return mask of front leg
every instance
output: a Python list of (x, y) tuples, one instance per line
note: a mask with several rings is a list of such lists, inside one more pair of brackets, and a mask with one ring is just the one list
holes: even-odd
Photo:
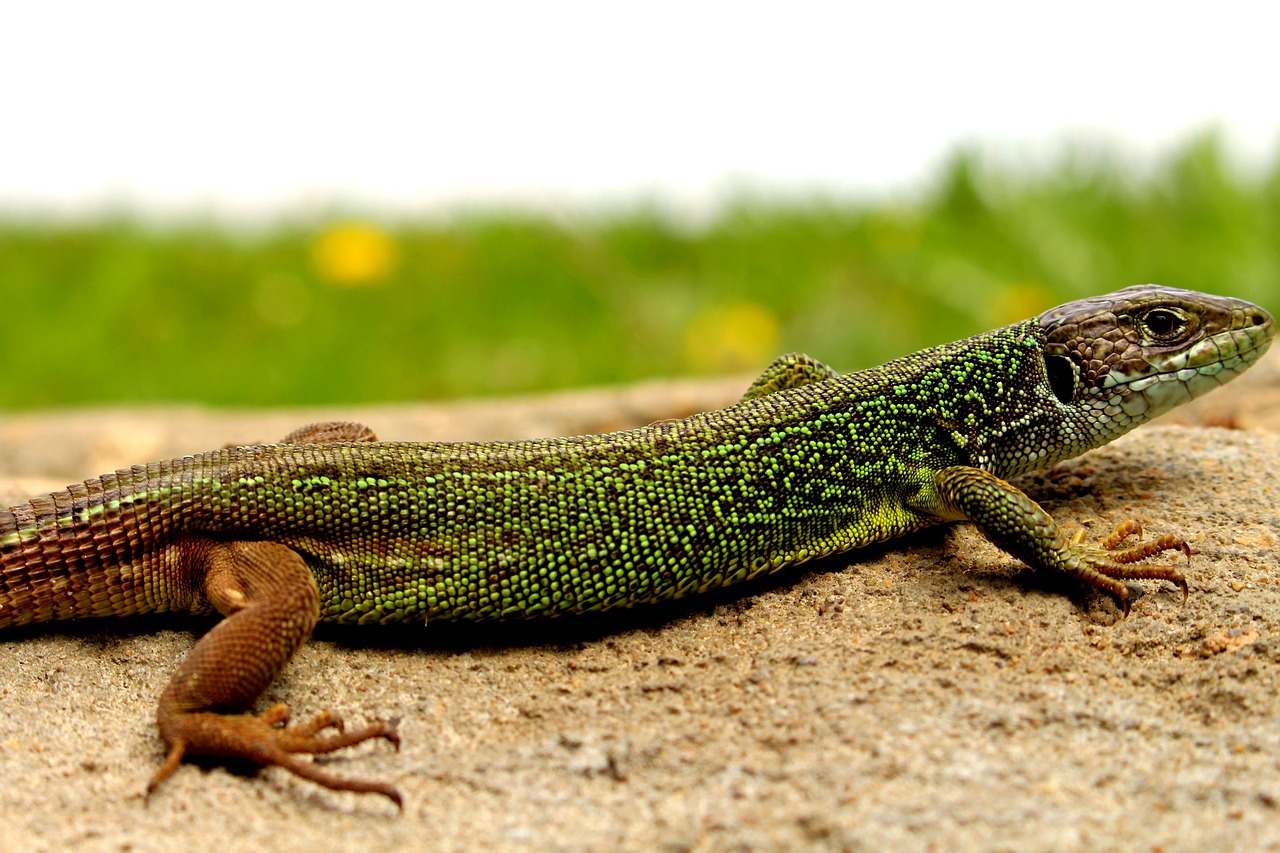
[[(223, 542), (192, 540), (175, 545), (175, 557), (194, 578), (202, 578), (205, 597), (227, 618), (206, 634), (185, 659), (160, 697), (157, 717), (161, 735), (169, 748), (168, 756), (148, 786), (148, 795), (177, 769), (186, 754), (247, 760), (262, 765), (276, 765), (333, 790), (380, 793), (402, 807), (401, 795), (389, 784), (337, 777), (296, 756), (326, 753), (373, 738), (383, 738), (399, 748), (396, 720), (381, 721), (358, 731), (344, 732), (340, 718), (326, 711), (310, 722), (288, 726), (288, 707), (279, 704), (258, 717), (246, 712), (310, 634), (319, 617), (319, 594), (313, 575), (297, 551), (273, 542)], [(335, 734), (320, 736), (326, 728), (336, 728)]]
[(992, 543), (1034, 568), (1061, 571), (1112, 596), (1128, 616), (1130, 608), (1129, 591), (1121, 579), (1164, 579), (1181, 588), (1185, 599), (1189, 587), (1180, 571), (1170, 566), (1137, 566), (1131, 564), (1167, 551), (1180, 550), (1190, 559), (1191, 549), (1181, 538), (1167, 534), (1147, 543), (1116, 550), (1127, 536), (1141, 531), (1135, 521), (1125, 521), (1098, 549), (1082, 545), (1082, 536), (1069, 537), (1056, 521), (1026, 494), (986, 470), (964, 466), (946, 467), (933, 475), (931, 486), (916, 508), (946, 520), (970, 520)]

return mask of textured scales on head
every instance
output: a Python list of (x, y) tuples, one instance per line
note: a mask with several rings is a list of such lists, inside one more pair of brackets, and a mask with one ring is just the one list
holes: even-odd
[(1107, 442), (1144, 423), (1227, 382), (1243, 372), (1267, 350), (1276, 333), (1276, 322), (1266, 311), (1247, 301), (1148, 284), (1061, 305), (1037, 318), (1044, 335), (1044, 356), (1050, 389), (1065, 413), (1060, 425), (1061, 459)]

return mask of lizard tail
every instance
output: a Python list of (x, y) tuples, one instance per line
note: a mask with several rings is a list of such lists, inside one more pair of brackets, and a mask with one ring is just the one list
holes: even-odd
[(165, 581), (171, 574), (162, 568), (169, 560), (155, 520), (165, 514), (134, 488), (119, 488), (141, 472), (135, 470), (109, 475), (42, 496), (0, 512), (0, 629), (26, 624), (84, 617), (130, 615), (175, 607)]

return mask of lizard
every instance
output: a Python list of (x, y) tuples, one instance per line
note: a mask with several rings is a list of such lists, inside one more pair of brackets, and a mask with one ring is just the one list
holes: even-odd
[(1272, 315), (1245, 300), (1143, 284), (1065, 304), (1023, 321), (845, 375), (800, 353), (778, 357), (734, 406), (611, 434), (493, 443), (383, 443), (364, 425), (334, 422), (303, 427), (276, 444), (236, 447), (122, 469), (0, 511), (0, 628), (62, 619), (176, 611), (223, 614), (178, 667), (158, 701), (157, 722), (167, 755), (147, 787), (148, 798), (189, 754), (275, 765), (330, 789), (381, 794), (402, 808), (401, 794), (389, 783), (338, 777), (305, 758), (376, 738), (400, 746), (395, 718), (348, 731), (334, 712), (296, 723), (284, 704), (255, 715), (249, 710), (321, 620), (364, 624), (551, 616), (641, 605), (702, 592), (946, 522), (969, 521), (992, 543), (1035, 569), (1061, 572), (1112, 597), (1128, 617), (1131, 580), (1164, 580), (1189, 593), (1179, 569), (1145, 561), (1167, 552), (1193, 553), (1174, 533), (1124, 546), (1140, 526), (1127, 520), (1095, 547), (1070, 534), (1008, 478), (1080, 455), (1241, 374), (1263, 354), (1277, 333)]

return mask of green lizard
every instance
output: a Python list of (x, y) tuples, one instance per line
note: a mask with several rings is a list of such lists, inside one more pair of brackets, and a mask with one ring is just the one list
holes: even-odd
[(379, 793), (400, 804), (400, 794), (388, 784), (335, 777), (302, 758), (379, 737), (399, 746), (394, 719), (347, 732), (333, 713), (290, 726), (284, 705), (255, 716), (247, 712), (320, 620), (369, 623), (501, 619), (629, 607), (709, 590), (946, 521), (969, 520), (993, 543), (1035, 568), (1061, 571), (1112, 596), (1127, 615), (1130, 593), (1123, 579), (1164, 579), (1188, 593), (1183, 575), (1174, 567), (1136, 563), (1166, 551), (1192, 551), (1174, 534), (1121, 549), (1137, 525), (1126, 523), (1094, 549), (1072, 536), (1005, 478), (1079, 455), (1235, 377), (1262, 356), (1277, 331), (1270, 314), (1244, 301), (1149, 285), (1066, 304), (1034, 318), (846, 376), (797, 354), (779, 358), (733, 407), (609, 435), (498, 443), (381, 443), (359, 424), (307, 426), (274, 445), (227, 449), (118, 471), (0, 512), (0, 628), (49, 620), (179, 610), (225, 614), (182, 663), (159, 700), (158, 725), (169, 752), (148, 793), (193, 753), (277, 765), (332, 789)]

